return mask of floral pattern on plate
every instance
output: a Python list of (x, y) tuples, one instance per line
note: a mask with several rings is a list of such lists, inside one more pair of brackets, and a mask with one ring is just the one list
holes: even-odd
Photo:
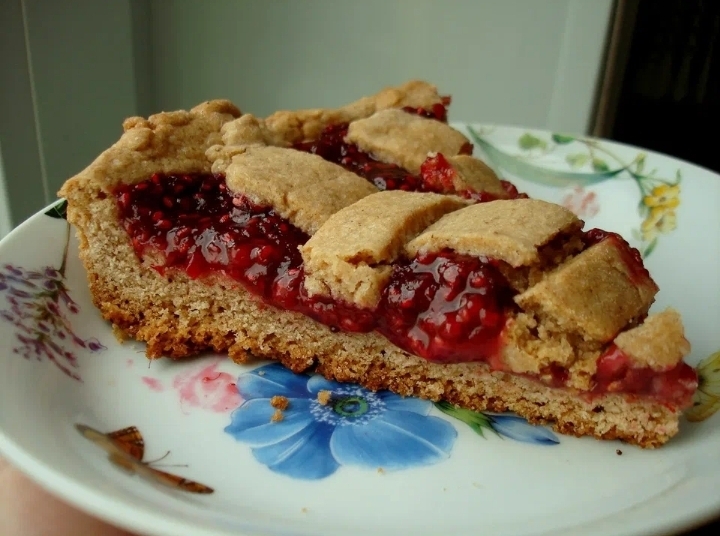
[[(609, 520), (639, 534), (682, 530), (720, 511), (717, 489), (719, 469), (720, 417), (714, 410), (720, 405), (720, 355), (709, 356), (718, 348), (717, 253), (712, 236), (720, 227), (720, 215), (712, 204), (720, 191), (717, 175), (660, 155), (648, 154), (647, 165), (658, 163), (658, 176), (673, 177), (678, 166), (683, 171), (679, 228), (670, 235), (660, 234), (658, 250), (649, 257), (662, 284), (664, 299), (688, 316), (693, 365), (701, 358), (699, 394), (688, 418), (702, 422), (681, 424), (680, 435), (663, 448), (650, 452), (609, 442), (567, 438), (550, 450), (510, 439), (515, 424), (522, 433), (540, 430), (510, 416), (459, 412), (452, 416), (435, 406), (426, 415), (437, 415), (456, 428), (458, 435), (444, 464), (380, 475), (373, 469), (339, 468), (333, 477), (308, 482), (274, 474), (252, 457), (251, 446), (221, 431), (242, 402), (238, 392), (237, 405), (218, 414), (213, 396), (226, 391), (248, 367), (237, 368), (227, 359), (216, 369), (231, 377), (197, 373), (215, 360), (203, 358), (181, 363), (147, 361), (140, 356), (142, 343), (116, 343), (108, 324), (100, 324), (87, 292), (79, 292), (87, 284), (72, 240), (64, 286), (81, 310), (78, 314), (62, 309), (78, 336), (95, 336), (109, 346), (102, 356), (52, 337), (77, 353), (78, 368), (70, 368), (85, 381), (64, 380), (45, 355), (42, 363), (24, 360), (11, 351), (18, 343), (15, 324), (0, 320), (6, 367), (1, 391), (6, 402), (0, 444), (7, 459), (50, 489), (65, 490), (67, 499), (91, 509), (93, 514), (118, 525), (131, 519), (135, 533), (193, 535), (200, 532), (247, 533), (341, 533), (355, 527), (356, 531), (395, 534), (408, 531), (444, 534), (458, 527), (498, 527), (498, 531), (544, 533), (572, 532), (606, 534)], [(146, 465), (214, 487), (216, 493), (202, 496), (163, 488), (111, 466), (106, 450), (80, 436), (74, 427), (77, 418), (95, 426), (101, 435), (131, 423), (139, 426), (150, 449), (134, 466), (145, 472)], [(42, 273), (42, 266), (59, 268), (65, 222), (38, 214), (2, 242), (0, 263)], [(576, 199), (580, 208), (589, 192), (596, 192), (603, 222), (628, 232), (639, 225), (637, 188), (632, 180), (623, 178), (592, 185), (576, 181), (561, 188), (536, 187), (546, 199), (559, 201), (577, 185), (585, 189)], [(194, 399), (212, 404), (181, 403), (174, 381), (179, 372), (193, 372)], [(500, 147), (518, 153), (517, 141), (525, 130), (496, 127), (492, 138), (508, 141)], [(608, 141), (602, 143), (630, 161), (637, 151)], [(557, 168), (570, 169), (559, 147), (555, 159)], [(378, 489), (404, 490), (388, 501)], [(50, 385), (38, 382), (40, 371), (49, 372)], [(4, 291), (0, 293), (0, 309), (9, 308)], [(155, 462), (170, 447), (173, 458)], [(676, 283), (679, 273), (694, 284)], [(537, 137), (551, 141), (551, 134), (532, 133)], [(299, 493), (287, 494), (288, 486), (298, 486)], [(205, 383), (219, 385), (211, 393)], [(151, 388), (162, 383), (162, 392)]]
[(685, 415), (690, 422), (699, 422), (707, 419), (716, 413), (720, 408), (720, 350), (705, 358), (696, 368), (698, 375), (698, 388), (695, 394), (692, 407), (685, 411)]
[(597, 216), (600, 210), (600, 206), (597, 200), (597, 195), (594, 191), (588, 190), (580, 186), (574, 186), (570, 192), (563, 197), (559, 204), (574, 213), (580, 218), (591, 218)]
[[(640, 200), (638, 206), (640, 221), (638, 227), (633, 230), (633, 237), (641, 243), (640, 249), (643, 257), (649, 256), (657, 245), (660, 236), (677, 229), (677, 209), (680, 204), (681, 171), (677, 169), (673, 179), (659, 177), (657, 169), (647, 170), (646, 165), (647, 154), (639, 152), (631, 159), (623, 158), (607, 145), (596, 139), (555, 133), (547, 134), (524, 132), (517, 140), (518, 153), (512, 154), (495, 146), (489, 139), (492, 128), (476, 129), (467, 127), (472, 139), (496, 167), (520, 178), (548, 186), (561, 187), (585, 187), (618, 177), (630, 178), (638, 187)], [(578, 214), (582, 217), (594, 214)]]
[(225, 360), (221, 358), (209, 364), (201, 364), (201, 367), (182, 372), (176, 375), (172, 384), (173, 388), (177, 391), (183, 413), (188, 414), (192, 407), (217, 413), (223, 413), (236, 409), (242, 402), (236, 385), (234, 376), (226, 372), (218, 371), (218, 366)]
[(550, 430), (542, 426), (532, 426), (525, 419), (513, 414), (500, 414), (488, 412), (478, 412), (454, 406), (446, 402), (437, 402), (436, 407), (448, 415), (465, 423), (481, 436), (484, 437), (484, 429), (494, 432), (497, 436), (509, 438), (517, 441), (540, 445), (555, 445), (559, 443), (558, 437)]
[[(77, 315), (80, 310), (78, 305), (70, 296), (65, 280), (70, 227), (66, 222), (67, 230), (63, 256), (60, 268), (49, 266), (34, 271), (12, 264), (0, 265), (0, 294), (5, 294), (9, 308), (0, 309), (0, 319), (15, 325), (15, 336), (20, 344), (13, 348), (13, 353), (20, 355), (26, 359), (49, 360), (66, 375), (81, 382), (79, 374), (76, 349), (98, 352), (107, 348), (96, 338), (83, 339), (76, 334), (69, 319), (69, 315)], [(63, 201), (49, 209), (45, 214), (54, 218), (65, 219), (66, 203)]]
[[(255, 459), (273, 471), (297, 479), (316, 480), (332, 475), (342, 466), (389, 471), (435, 464), (448, 459), (457, 437), (457, 431), (449, 421), (430, 414), (433, 402), (414, 398), (405, 398), (387, 391), (373, 392), (356, 385), (330, 381), (318, 375), (295, 374), (279, 364), (273, 363), (241, 375), (236, 384), (244, 403), (231, 414), (231, 422), (224, 431), (239, 441), (250, 445)], [(500, 435), (538, 444), (554, 444), (558, 441), (553, 433), (543, 428), (531, 426), (517, 416), (487, 415), (443, 405), (441, 411), (467, 423), (482, 435), (482, 428), (491, 429)]]

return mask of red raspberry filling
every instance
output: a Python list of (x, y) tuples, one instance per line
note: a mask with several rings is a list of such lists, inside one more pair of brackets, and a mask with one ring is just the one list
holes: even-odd
[(182, 268), (192, 279), (219, 272), (244, 282), (254, 293), (264, 297), (270, 295), (274, 278), (280, 273), (301, 265), (303, 261), (296, 247), (308, 240), (308, 236), (279, 216), (272, 209), (255, 205), (243, 197), (235, 197), (227, 190), (223, 176), (211, 175), (179, 175), (163, 176), (156, 174), (149, 180), (133, 185), (122, 185), (116, 192), (121, 221), (131, 238), (135, 250), (140, 256), (149, 250), (159, 250), (165, 254), (155, 268), (162, 273), (167, 268)]
[(134, 249), (140, 257), (147, 252), (161, 251), (165, 256), (153, 267), (162, 274), (168, 268), (181, 268), (193, 279), (220, 273), (242, 283), (246, 289), (271, 305), (300, 312), (328, 325), (348, 331), (372, 331), (375, 321), (370, 313), (328, 299), (310, 298), (304, 293), (302, 259), (298, 248), (309, 239), (308, 235), (277, 214), (272, 208), (256, 205), (244, 196), (233, 196), (227, 189), (222, 175), (177, 175), (163, 176), (156, 174), (149, 180), (133, 185), (122, 185), (116, 192), (121, 222), (131, 238)]
[(698, 386), (698, 379), (697, 372), (690, 366), (684, 362), (680, 362), (675, 366), (662, 371), (656, 371), (649, 367), (633, 367), (632, 359), (614, 344), (597, 361), (596, 383), (593, 393), (602, 394), (610, 392), (626, 393), (656, 398), (675, 408), (685, 408), (691, 405), (694, 393)]
[[(420, 175), (415, 175), (397, 165), (378, 161), (371, 155), (360, 150), (356, 145), (345, 141), (348, 129), (347, 123), (327, 126), (316, 141), (295, 143), (293, 148), (321, 156), (325, 160), (338, 164), (371, 182), (380, 190), (397, 190), (442, 193), (448, 193), (448, 182), (452, 186), (452, 174), (456, 172), (441, 154), (444, 165), (437, 161), (437, 157), (433, 157), (437, 163), (423, 164)], [(468, 191), (455, 193), (484, 202), (497, 199), (493, 194)], [(472, 154), (472, 145), (468, 144), (461, 150), (462, 154)], [(508, 191), (517, 193), (513, 186), (506, 182)]]
[[(469, 188), (460, 190), (455, 188), (454, 182), (457, 172), (443, 154), (438, 153), (428, 157), (421, 166), (421, 170), (420, 174), (424, 191), (446, 194), (456, 194), (479, 203), (500, 199), (497, 195), (483, 191), (479, 192)], [(527, 198), (527, 194), (520, 194), (515, 186), (511, 183), (504, 180), (499, 180), (509, 199)]]
[[(447, 173), (447, 168), (454, 172), (447, 161), (443, 157), (446, 167), (429, 165), (418, 175), (413, 174), (399, 166), (378, 161), (369, 154), (360, 150), (357, 146), (344, 140), (348, 130), (348, 123), (327, 126), (316, 141), (300, 142), (293, 145), (295, 149), (319, 155), (326, 160), (340, 165), (373, 183), (380, 190), (396, 190), (446, 193), (446, 179), (442, 175)], [(447, 123), (447, 107), (450, 103), (450, 97), (443, 97), (442, 103), (437, 103), (430, 109), (404, 107), (403, 111)], [(498, 198), (489, 194), (479, 194), (478, 201), (488, 201)], [(467, 144), (461, 150), (462, 154), (472, 154), (473, 148), (471, 144)], [(517, 192), (512, 185), (506, 183), (509, 192)], [(465, 197), (472, 198), (469, 194)]]
[[(348, 131), (348, 122), (332, 125), (328, 125), (323, 131), (318, 139), (313, 141), (295, 143), (292, 147), (298, 150), (319, 155), (324, 159), (342, 166), (369, 181), (381, 190), (428, 191), (423, 189), (423, 182), (422, 178), (407, 171), (399, 166), (378, 161), (369, 154), (362, 151), (354, 144), (345, 142), (344, 139)], [(431, 109), (404, 107), (403, 111), (447, 123), (447, 109), (452, 99), (448, 96), (444, 96), (441, 103), (436, 103)], [(472, 145), (465, 150), (472, 154)]]
[(344, 141), (348, 128), (348, 123), (326, 126), (318, 140), (309, 142), (302, 142), (294, 144), (295, 149), (319, 155), (326, 160), (342, 166), (348, 170), (368, 180), (380, 190), (422, 191), (422, 181), (420, 177), (412, 174), (397, 165), (380, 162), (367, 153), (360, 151), (356, 145)]
[[(512, 289), (492, 261), (444, 251), (397, 262), (377, 310), (362, 309), (324, 297), (307, 295), (304, 289), (303, 261), (298, 249), (309, 237), (270, 208), (257, 205), (244, 196), (229, 193), (222, 175), (201, 174), (164, 176), (157, 174), (144, 182), (120, 186), (115, 193), (120, 219), (138, 256), (148, 254), (155, 262), (155, 269), (163, 275), (168, 268), (182, 269), (193, 279), (220, 274), (231, 278), (269, 305), (304, 314), (336, 330), (363, 332), (376, 330), (402, 349), (431, 361), (443, 363), (474, 361), (487, 361), (494, 370), (504, 369), (500, 356), (503, 330), (509, 313), (514, 307)], [(597, 385), (593, 393), (620, 392), (652, 396), (671, 404), (681, 404), (691, 396), (698, 381), (691, 368), (684, 364), (662, 373), (629, 367), (616, 353), (605, 354), (598, 365)], [(591, 231), (586, 238), (589, 244), (604, 239), (618, 240), (614, 235)], [(567, 370), (553, 370), (553, 385), (565, 385)]]
[(506, 310), (514, 308), (512, 297), (514, 293), (505, 278), (492, 263), (474, 257), (459, 255), (449, 250), (438, 253), (419, 255), (414, 259), (397, 263), (390, 281), (384, 292), (378, 312), (378, 331), (396, 345), (430, 361), (445, 363), (491, 360), (499, 356), (501, 337), (507, 318)]
[[(506, 321), (502, 311), (510, 299), (507, 283), (492, 265), (470, 257), (463, 257), (447, 252), (398, 265), (385, 292), (384, 303), (378, 311), (365, 310), (321, 296), (308, 297), (302, 284), (304, 277), (302, 257), (298, 249), (310, 237), (269, 208), (258, 206), (243, 196), (232, 196), (221, 175), (179, 175), (162, 177), (156, 174), (149, 180), (133, 185), (123, 185), (116, 192), (121, 221), (138, 255), (160, 251), (165, 258), (157, 260), (155, 269), (162, 273), (168, 268), (182, 268), (192, 279), (220, 273), (242, 283), (244, 287), (271, 305), (305, 314), (333, 328), (356, 332), (365, 332), (377, 329), (388, 333), (398, 346), (431, 360), (446, 361), (480, 360), (496, 353), (496, 339)], [(413, 295), (412, 306), (408, 307), (408, 295), (420, 282), (423, 289)], [(416, 326), (409, 335), (396, 328), (401, 324)], [(453, 344), (459, 344), (457, 352), (450, 349)]]
[(331, 327), (347, 331), (364, 332), (377, 329), (400, 347), (433, 361), (478, 361), (497, 354), (499, 336), (505, 323), (504, 309), (512, 303), (512, 294), (504, 278), (493, 265), (476, 258), (459, 256), (449, 251), (400, 263), (396, 266), (378, 311), (367, 311), (320, 296), (309, 297), (304, 291), (302, 258), (298, 249), (309, 237), (269, 208), (256, 205), (243, 196), (233, 196), (227, 189), (223, 177), (218, 175), (182, 175), (162, 177), (155, 174), (150, 180), (130, 186), (121, 186), (116, 193), (120, 217), (138, 255), (159, 250), (164, 254), (155, 267), (161, 274), (168, 268), (181, 268), (192, 278), (220, 273), (240, 282), (251, 292), (274, 306), (303, 313)]
[(428, 118), (437, 120), (446, 124), (448, 118), (447, 109), (451, 103), (451, 96), (443, 96), (440, 103), (435, 104), (429, 109), (425, 109), (421, 107), (413, 107), (407, 106), (402, 108), (405, 112), (416, 114)]
[[(324, 159), (337, 164), (368, 180), (380, 190), (397, 190), (442, 193), (453, 193), (480, 203), (500, 198), (488, 192), (479, 192), (469, 189), (458, 191), (452, 186), (456, 172), (445, 157), (439, 153), (428, 157), (421, 167), (420, 174), (416, 175), (397, 165), (378, 161), (371, 155), (360, 150), (356, 145), (345, 141), (348, 130), (348, 123), (327, 126), (316, 141), (300, 142), (293, 145), (294, 149), (319, 155)], [(419, 108), (402, 108), (407, 112), (446, 122), (447, 116), (444, 105), (437, 104), (429, 111)], [(510, 199), (528, 197), (524, 194), (520, 194), (514, 185), (502, 179), (501, 183)], [(461, 149), (461, 154), (472, 155), (473, 148), (470, 143)]]

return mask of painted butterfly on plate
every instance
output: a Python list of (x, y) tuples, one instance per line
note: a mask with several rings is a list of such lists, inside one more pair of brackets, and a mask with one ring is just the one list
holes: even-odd
[(699, 382), (697, 391), (696, 391), (692, 407), (685, 411), (685, 416), (689, 421), (696, 422), (704, 420), (710, 417), (720, 409), (720, 350), (710, 355), (697, 366), (697, 370)]
[(111, 463), (127, 471), (132, 474), (136, 474), (153, 482), (161, 484), (174, 489), (192, 493), (205, 494), (213, 493), (213, 489), (205, 485), (151, 467), (149, 462), (144, 462), (144, 439), (139, 430), (134, 426), (108, 433), (102, 433), (88, 426), (81, 424), (75, 424), (76, 429), (86, 438), (105, 450)]

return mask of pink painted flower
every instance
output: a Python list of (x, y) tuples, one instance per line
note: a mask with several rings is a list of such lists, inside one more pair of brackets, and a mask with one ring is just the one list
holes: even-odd
[(178, 391), (182, 408), (187, 414), (191, 408), (198, 408), (219, 413), (228, 412), (238, 407), (242, 401), (237, 389), (234, 376), (217, 370), (221, 361), (216, 361), (199, 369), (192, 370), (176, 375), (172, 386)]
[(153, 391), (158, 392), (162, 392), (164, 389), (164, 387), (160, 381), (156, 378), (149, 377), (144, 375), (141, 379), (145, 385)]
[(586, 191), (582, 186), (575, 186), (563, 199), (560, 204), (581, 218), (590, 218), (595, 216), (599, 213), (600, 207), (598, 202), (596, 193), (592, 191)]

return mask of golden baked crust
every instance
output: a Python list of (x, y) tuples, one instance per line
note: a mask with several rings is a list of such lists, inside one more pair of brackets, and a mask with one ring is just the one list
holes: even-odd
[[(490, 211), (496, 211), (500, 238), (478, 240), (478, 235), (488, 235), (488, 214), (477, 216), (477, 205), (465, 208), (458, 197), (416, 194), (433, 202), (396, 215), (369, 211), (372, 218), (385, 218), (390, 233), (368, 232), (368, 251), (351, 242), (352, 233), (337, 237), (349, 247), (323, 243), (322, 237), (333, 236), (331, 212), (341, 206), (347, 215), (377, 199), (416, 199), (416, 195), (397, 192), (376, 193), (338, 166), (321, 164), (316, 157), (266, 145), (281, 146), (316, 135), (328, 122), (351, 122), (388, 107), (437, 103), (434, 87), (420, 83), (357, 102), (343, 110), (277, 114), (265, 121), (243, 115), (228, 101), (211, 101), (190, 110), (128, 120), (121, 139), (63, 187), (60, 193), (69, 199), (68, 220), (75, 225), (94, 303), (117, 332), (147, 343), (147, 357), (182, 358), (209, 350), (228, 353), (238, 363), (257, 357), (276, 359), (296, 372), (313, 369), (329, 378), (359, 383), (371, 389), (390, 389), (402, 395), (447, 401), (475, 410), (514, 411), (535, 423), (550, 423), (558, 432), (627, 441), (647, 448), (661, 445), (677, 432), (679, 412), (654, 401), (610, 393), (587, 398), (598, 357), (612, 339), (639, 363), (669, 364), (689, 348), (677, 336), (677, 319), (670, 314), (649, 317), (646, 324), (615, 337), (618, 332), (641, 321), (657, 290), (653, 283), (641, 284), (633, 306), (618, 313), (625, 323), (618, 330), (603, 321), (597, 323), (571, 299), (548, 300), (560, 280), (576, 281), (581, 267), (604, 279), (608, 266), (617, 280), (632, 279), (619, 255), (601, 243), (574, 257), (577, 247), (554, 247), (556, 237), (572, 244), (583, 223), (557, 206), (526, 200), (486, 202)], [(212, 170), (226, 172), (229, 188), (271, 204), (313, 237), (302, 250), (310, 265), (316, 252), (347, 262), (365, 261), (372, 268), (397, 257), (405, 245), (405, 254), (451, 246), (461, 253), (495, 254), (520, 274), (518, 288), (527, 289), (517, 300), (525, 310), (510, 317), (503, 357), (508, 371), (537, 374), (538, 380), (509, 372), (491, 371), (486, 363), (436, 364), (407, 353), (376, 333), (340, 333), (299, 313), (269, 307), (235, 281), (219, 274), (195, 280), (180, 270), (169, 269), (164, 276), (140, 262), (119, 219), (113, 189), (120, 183), (133, 184), (157, 173), (206, 173)], [(475, 162), (450, 153), (448, 157), (464, 183), (498, 180)], [(570, 379), (562, 390), (541, 383), (549, 363), (568, 367)], [(674, 348), (650, 363), (647, 341), (655, 339), (660, 329), (676, 334), (664, 343)], [(354, 193), (340, 192), (313, 206), (312, 188), (326, 189), (340, 183), (359, 186)], [(575, 314), (573, 329), (558, 329)], [(377, 290), (358, 300), (376, 301)], [(277, 192), (262, 183), (277, 180)], [(619, 284), (612, 283), (616, 297), (623, 295)], [(466, 225), (474, 226), (474, 232), (464, 235)], [(530, 230), (518, 230), (523, 220)], [(407, 228), (392, 227), (405, 220)], [(529, 264), (535, 272), (521, 272)]]
[(310, 295), (326, 295), (361, 307), (372, 308), (378, 304), (381, 293), (392, 272), (391, 263), (400, 257), (404, 245), (419, 232), (446, 213), (467, 206), (466, 202), (456, 197), (430, 193), (419, 193), (396, 190), (376, 193), (337, 212), (310, 239), (301, 249), (306, 272), (305, 287)]
[(639, 366), (647, 366), (656, 370), (665, 370), (678, 364), (690, 350), (690, 345), (685, 337), (684, 330), (679, 313), (675, 310), (670, 308), (658, 313), (651, 315), (639, 326), (621, 333), (615, 338), (614, 343)]
[[(282, 134), (275, 131), (267, 126), (264, 119), (255, 116), (251, 114), (245, 114), (237, 119), (224, 124), (221, 131), (223, 144), (227, 146), (260, 145), (265, 145), (283, 147), (288, 147), (290, 144), (284, 138)], [(210, 156), (211, 160), (215, 157)]]
[[(426, 157), (435, 157), (438, 153), (424, 151), (429, 147), (447, 150), (443, 156), (454, 171), (451, 182), (448, 186), (452, 192), (461, 192), (467, 190), (478, 192), (487, 192), (501, 199), (509, 197), (500, 180), (492, 169), (480, 159), (464, 154), (455, 154), (468, 143), (468, 140), (458, 132), (444, 124), (397, 110), (388, 110), (368, 117), (367, 122), (363, 117), (347, 120), (353, 132), (362, 132), (365, 126), (388, 121), (388, 114), (399, 119), (401, 123), (409, 120), (420, 132), (427, 126), (430, 134), (425, 133), (426, 142), (423, 146), (415, 144), (407, 151), (400, 151), (404, 138), (400, 136), (392, 153), (399, 153), (397, 157), (381, 153), (373, 153), (374, 157), (383, 162), (400, 164), (406, 160), (406, 155), (415, 154), (413, 158), (416, 173)], [(233, 149), (242, 146), (266, 146), (289, 147), (289, 143), (285, 138), (282, 131), (275, 130), (268, 125), (265, 120), (246, 113), (237, 119), (224, 124), (221, 131), (223, 145), (217, 145), (210, 148), (207, 155), (210, 160), (214, 162), (213, 169), (219, 172), (226, 168), (233, 153)], [(372, 139), (368, 145), (358, 148), (372, 152)], [(438, 144), (434, 137), (446, 140), (444, 144)], [(398, 133), (388, 132), (387, 135), (393, 136)], [(412, 134), (414, 139), (418, 139), (418, 135)]]
[(604, 240), (587, 249), (572, 259), (560, 266), (541, 281), (516, 297), (515, 301), (524, 309), (533, 312), (556, 332), (577, 333), (585, 339), (603, 342), (610, 341), (625, 327), (646, 315), (658, 289), (654, 282), (648, 276), (639, 282), (631, 272), (617, 243), (613, 240)]
[(446, 158), (455, 172), (452, 183), (454, 191), (473, 190), (477, 192), (488, 192), (502, 199), (508, 196), (496, 174), (490, 167), (481, 160), (469, 155), (457, 155)]
[(395, 164), (415, 174), (420, 173), (420, 167), (430, 153), (441, 153), (447, 157), (456, 156), (470, 144), (469, 140), (458, 131), (444, 123), (396, 109), (388, 109), (376, 113), (369, 117), (351, 122), (345, 140), (354, 144), (361, 150), (372, 155), (380, 161)]
[(370, 116), (382, 110), (407, 107), (420, 108), (430, 108), (434, 105), (442, 103), (442, 99), (434, 86), (422, 81), (414, 80), (397, 87), (389, 87), (372, 96), (368, 96), (336, 109), (313, 109), (286, 111), (278, 111), (264, 119), (248, 114), (226, 124), (223, 128), (223, 140), (226, 145), (256, 144), (282, 146), (286, 147), (298, 142), (316, 139), (325, 127), (334, 124), (350, 123)]
[(89, 188), (108, 193), (120, 183), (131, 184), (145, 180), (154, 173), (186, 173), (209, 172), (211, 166), (204, 154), (208, 148), (221, 142), (220, 130), (223, 124), (241, 115), (240, 110), (228, 100), (213, 100), (201, 104), (188, 111), (165, 112), (153, 115), (146, 119), (135, 117), (126, 119), (123, 124), (123, 134), (119, 140), (95, 159), (87, 168), (64, 184), (57, 195), (71, 199), (82, 189)]
[(538, 200), (528, 199), (500, 200), (476, 204), (444, 216), (407, 245), (406, 250), (409, 256), (449, 248), (463, 254), (499, 259), (514, 267), (527, 266), (539, 263), (541, 259), (539, 249), (561, 233), (569, 234), (579, 231), (583, 224), (572, 212), (558, 205)]
[[(335, 333), (305, 316), (264, 306), (244, 290), (224, 280), (205, 282), (191, 279), (179, 272), (169, 281), (150, 270), (142, 270), (122, 233), (103, 236), (102, 246), (85, 252), (84, 261), (89, 270), (93, 298), (103, 315), (131, 337), (146, 342), (148, 357), (183, 357), (207, 351), (228, 352), (233, 360), (242, 364), (256, 357), (277, 360), (295, 372), (313, 370), (331, 379), (357, 383), (374, 390), (389, 389), (404, 396), (415, 396), (435, 401), (442, 400), (473, 410), (514, 411), (536, 424), (549, 424), (560, 433), (604, 439), (619, 439), (647, 448), (660, 446), (677, 433), (679, 413), (649, 400), (631, 401), (619, 394), (611, 394), (594, 401), (584, 400), (574, 389), (555, 389), (522, 376), (490, 371), (484, 363), (436, 364), (403, 352), (376, 333), (361, 334)], [(105, 266), (107, 255), (112, 251), (114, 277), (110, 277)]]
[(346, 123), (370, 116), (379, 111), (392, 108), (412, 107), (417, 108), (430, 108), (435, 104), (442, 103), (442, 98), (438, 93), (436, 87), (423, 81), (413, 80), (396, 87), (389, 87), (372, 96), (368, 96), (337, 109), (315, 109), (288, 111), (278, 111), (265, 119), (264, 124), (266, 128), (276, 140), (288, 145), (296, 142), (315, 139), (328, 124)]
[(219, 158), (212, 164), (213, 173), (225, 173), (227, 186), (232, 192), (245, 194), (257, 204), (273, 206), (279, 214), (307, 233), (312, 234), (331, 216), (343, 208), (378, 191), (371, 183), (335, 164), (328, 162), (319, 156), (291, 149), (265, 146), (230, 146), (222, 156), (211, 150)]
[(255, 358), (275, 359), (295, 372), (313, 370), (331, 379), (358, 383), (375, 390), (388, 389), (405, 396), (416, 396), (436, 401), (443, 400), (474, 410), (514, 411), (536, 424), (549, 424), (560, 433), (580, 436), (589, 435), (601, 439), (620, 439), (646, 448), (659, 447), (677, 433), (679, 413), (651, 400), (632, 401), (620, 394), (610, 394), (594, 401), (585, 400), (573, 389), (555, 389), (523, 376), (491, 371), (484, 363), (436, 364), (404, 352), (376, 333), (354, 334), (333, 331), (301, 314), (267, 307), (239, 285), (225, 278), (193, 280), (182, 272), (176, 272), (168, 279), (140, 265), (124, 230), (114, 223), (116, 216), (114, 200), (108, 198), (92, 202), (94, 218), (87, 218), (89, 207), (69, 207), (68, 218), (75, 224), (80, 241), (80, 256), (87, 271), (93, 302), (118, 333), (147, 343), (146, 352), (149, 358), (183, 358), (210, 350), (228, 354), (235, 362), (244, 363)]

